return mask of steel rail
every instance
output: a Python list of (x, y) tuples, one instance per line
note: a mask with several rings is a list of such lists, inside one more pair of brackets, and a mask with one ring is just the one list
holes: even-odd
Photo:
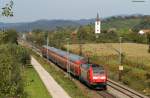
[(115, 95), (108, 93), (110, 92), (104, 91), (98, 91), (96, 92), (104, 98), (116, 98), (116, 96), (113, 96)]
[(148, 97), (143, 95), (131, 89), (124, 86), (109, 79), (108, 80), (108, 84), (107, 82), (108, 86), (109, 86), (122, 93), (127, 96), (131, 98), (135, 98), (135, 96), (138, 96), (136, 98), (138, 97), (139, 98), (150, 98)]

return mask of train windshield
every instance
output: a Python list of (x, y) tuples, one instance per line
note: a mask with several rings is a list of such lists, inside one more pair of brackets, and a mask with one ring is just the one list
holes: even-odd
[(103, 67), (99, 65), (94, 64), (92, 65), (93, 71), (93, 73), (96, 74), (104, 74), (104, 68)]

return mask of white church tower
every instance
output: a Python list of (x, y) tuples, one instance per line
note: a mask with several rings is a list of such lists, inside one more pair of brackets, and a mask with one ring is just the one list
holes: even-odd
[(97, 15), (97, 16), (95, 24), (95, 34), (100, 34), (101, 32), (101, 23), (98, 12)]

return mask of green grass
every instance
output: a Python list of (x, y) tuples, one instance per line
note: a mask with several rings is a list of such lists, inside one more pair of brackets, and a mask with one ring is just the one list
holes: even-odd
[(25, 90), (27, 93), (27, 98), (52, 98), (48, 92), (40, 78), (36, 72), (31, 66), (30, 68), (26, 68), (24, 73), (26, 82), (25, 83)]

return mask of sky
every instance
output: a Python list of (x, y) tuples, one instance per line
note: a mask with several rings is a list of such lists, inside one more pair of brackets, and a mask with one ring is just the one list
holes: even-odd
[[(0, 17), (0, 22), (14, 23), (19, 22), (28, 22), (35, 21), (41, 19), (47, 19), (49, 20), (54, 19), (58, 19), (73, 20), (84, 19), (95, 18), (98, 12), (101, 18), (102, 17), (103, 18), (116, 15), (124, 15), (139, 14), (150, 15), (150, 0), (145, 0), (145, 2), (132, 2), (132, 0), (14, 0), (14, 5), (13, 9), (14, 13), (14, 17), (8, 18), (4, 17)], [(10, 0), (0, 0), (0, 6), (1, 8)]]

